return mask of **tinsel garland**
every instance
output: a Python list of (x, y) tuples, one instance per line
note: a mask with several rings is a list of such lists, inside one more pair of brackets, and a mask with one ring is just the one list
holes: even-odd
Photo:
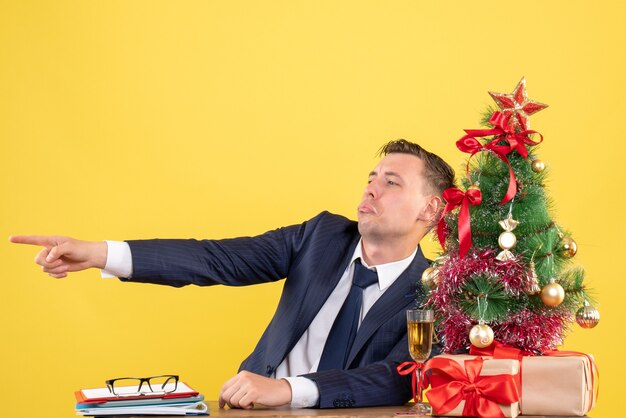
[(536, 312), (525, 309), (514, 315), (507, 321), (493, 327), (497, 340), (517, 347), (525, 351), (539, 353), (554, 349), (563, 343), (565, 333), (568, 329), (568, 326), (572, 319), (568, 313), (562, 311), (540, 312)]
[[(492, 249), (474, 249), (460, 259), (458, 252), (448, 252), (442, 263), (437, 266), (440, 283), (431, 293), (427, 304), (435, 309), (438, 314), (437, 329), (446, 352), (454, 352), (465, 349), (469, 346), (468, 333), (471, 327), (477, 323), (479, 318), (471, 317), (461, 309), (460, 299), (463, 295), (463, 286), (477, 275), (487, 276), (500, 283), (507, 294), (512, 298), (523, 297), (531, 289), (532, 279), (527, 266), (516, 259), (500, 261), (495, 258), (496, 251)], [(571, 317), (567, 312), (556, 310), (534, 312), (521, 305), (519, 312), (508, 312), (504, 321), (490, 323), (498, 341), (517, 347), (523, 350), (535, 352), (553, 349), (562, 342), (564, 332)]]

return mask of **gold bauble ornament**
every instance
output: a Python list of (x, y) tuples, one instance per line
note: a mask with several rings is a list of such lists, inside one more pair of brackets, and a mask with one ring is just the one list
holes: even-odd
[(423, 286), (427, 289), (432, 289), (436, 287), (439, 283), (439, 269), (436, 267), (428, 267), (423, 271), (421, 279)]
[(583, 328), (593, 328), (598, 324), (600, 319), (600, 315), (599, 311), (595, 308), (590, 306), (588, 302), (584, 301), (584, 306), (579, 309), (576, 313), (576, 323)]
[(571, 258), (575, 256), (577, 252), (577, 244), (572, 238), (567, 236), (563, 236), (559, 244), (559, 254), (566, 258)]
[(563, 287), (552, 278), (547, 285), (542, 288), (541, 293), (541, 298), (544, 304), (548, 306), (555, 307), (561, 304), (564, 300), (565, 294)]
[(487, 347), (493, 343), (494, 339), (494, 333), (491, 327), (483, 322), (478, 322), (480, 323), (476, 325), (470, 330), (469, 337), (471, 344), (478, 348), (483, 348)]
[(533, 159), (531, 162), (531, 168), (533, 172), (537, 173), (542, 172), (545, 168), (545, 163), (542, 161), (538, 159)]
[(480, 191), (480, 189), (478, 183), (474, 184), (467, 188), (468, 192), (470, 190), (476, 190)]

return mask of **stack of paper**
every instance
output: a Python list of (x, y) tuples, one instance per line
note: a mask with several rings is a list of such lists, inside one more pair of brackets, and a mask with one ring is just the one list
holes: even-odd
[(189, 416), (202, 415), (208, 415), (208, 406), (203, 402), (204, 397), (184, 383), (179, 382), (175, 391), (163, 394), (147, 394), (119, 397), (111, 394), (108, 388), (85, 389), (75, 392), (77, 401), (76, 408), (77, 415), (95, 416), (116, 415), (185, 415)]

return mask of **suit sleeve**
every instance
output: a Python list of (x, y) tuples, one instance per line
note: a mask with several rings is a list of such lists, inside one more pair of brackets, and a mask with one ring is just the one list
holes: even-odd
[(220, 284), (234, 286), (248, 285), (276, 281), (287, 277), (291, 265), (298, 255), (306, 236), (324, 214), (323, 213), (302, 224), (281, 228), (253, 237), (244, 237), (220, 240), (170, 239), (136, 240), (127, 241), (130, 247), (133, 261), (132, 279), (121, 279), (127, 281), (160, 284), (180, 287), (191, 284), (202, 286)]
[[(403, 405), (412, 398), (411, 375), (402, 376), (397, 373), (397, 366), (406, 361), (412, 361), (408, 351), (408, 343), (406, 332), (385, 359), (365, 366), (346, 370), (330, 370), (302, 375), (316, 382), (320, 393), (319, 402), (319, 408), (364, 407), (390, 405)], [(441, 348), (437, 345), (433, 345), (432, 355), (440, 354)]]

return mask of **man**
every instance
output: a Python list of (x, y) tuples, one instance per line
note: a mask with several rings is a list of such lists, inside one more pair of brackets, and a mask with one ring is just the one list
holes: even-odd
[(424, 295), (418, 280), (428, 263), (417, 245), (439, 218), (443, 204), (440, 196), (445, 189), (453, 186), (454, 172), (441, 158), (408, 141), (398, 139), (383, 146), (380, 153), (383, 157), (371, 173), (358, 208), (358, 224), (343, 217), (324, 212), (303, 224), (277, 229), (258, 236), (221, 240), (153, 240), (118, 242), (87, 242), (64, 237), (12, 236), (11, 242), (44, 246), (34, 260), (52, 277), (61, 278), (72, 272), (94, 267), (127, 281), (144, 282), (180, 286), (189, 285), (246, 285), (286, 279), (277, 311), (251, 355), (241, 364), (239, 373), (224, 384), (219, 397), (220, 406), (251, 408), (256, 404), (275, 406), (289, 404), (293, 407), (354, 407), (403, 404), (411, 397), (410, 377), (397, 375), (396, 365), (411, 359), (408, 353), (405, 310), (415, 307)]

